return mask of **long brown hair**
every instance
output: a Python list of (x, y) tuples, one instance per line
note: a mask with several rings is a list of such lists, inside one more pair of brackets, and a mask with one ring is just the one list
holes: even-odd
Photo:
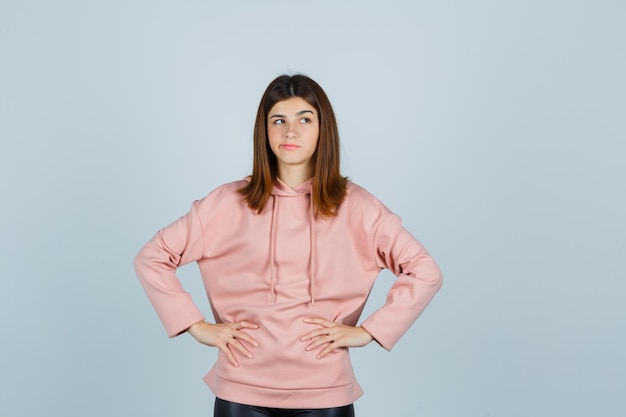
[(277, 177), (278, 169), (276, 157), (270, 148), (267, 131), (267, 116), (272, 107), (278, 102), (294, 97), (301, 97), (318, 111), (320, 125), (318, 143), (312, 158), (314, 173), (311, 196), (316, 213), (325, 218), (330, 218), (336, 215), (336, 210), (343, 201), (346, 195), (347, 178), (342, 176), (340, 170), (340, 147), (338, 130), (335, 115), (329, 100), (322, 88), (314, 80), (304, 75), (281, 75), (271, 82), (263, 95), (258, 108), (254, 130), (254, 147), (253, 170), (250, 182), (240, 191), (245, 197), (249, 207), (260, 214), (265, 208), (270, 196), (273, 184)]

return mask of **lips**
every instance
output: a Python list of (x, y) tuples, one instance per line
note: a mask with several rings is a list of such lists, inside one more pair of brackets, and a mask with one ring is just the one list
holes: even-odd
[(300, 146), (293, 144), (284, 144), (280, 146), (286, 150), (295, 150), (299, 148), (300, 148)]

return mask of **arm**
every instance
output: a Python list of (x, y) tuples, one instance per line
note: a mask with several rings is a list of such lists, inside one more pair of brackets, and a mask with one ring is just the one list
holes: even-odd
[(388, 351), (408, 329), (426, 307), (442, 284), (442, 274), (435, 262), (420, 243), (407, 231), (402, 227), (399, 217), (393, 214), (387, 214), (377, 227), (373, 243), (377, 263), (380, 268), (389, 268), (398, 278), (389, 291), (385, 305), (377, 310), (358, 327), (347, 326), (320, 318), (304, 319), (306, 323), (315, 324), (321, 326), (300, 338), (301, 342), (309, 342), (305, 349), (309, 351), (325, 345), (317, 357), (322, 358), (334, 349), (345, 347), (362, 347), (375, 340)]
[(139, 252), (135, 257), (134, 264), (137, 275), (148, 297), (164, 326), (169, 337), (177, 336), (198, 321), (203, 321), (204, 317), (192, 301), (190, 296), (183, 288), (176, 275), (176, 269), (185, 264), (196, 261), (202, 257), (202, 226), (194, 203), (190, 212), (165, 228), (159, 231)]
[(245, 341), (257, 348), (258, 344), (244, 329), (257, 329), (258, 325), (245, 321), (215, 324), (207, 323), (188, 293), (184, 291), (176, 275), (176, 270), (179, 266), (202, 259), (203, 253), (203, 229), (195, 202), (190, 212), (169, 226), (159, 231), (154, 238), (143, 247), (135, 258), (135, 269), (144, 289), (170, 337), (187, 332), (199, 342), (209, 346), (217, 347), (226, 355), (233, 366), (240, 366), (232, 350), (235, 349), (251, 359), (252, 355), (241, 341)]
[(442, 285), (442, 274), (434, 260), (425, 249), (407, 230), (402, 227), (400, 218), (394, 214), (389, 214), (382, 220), (377, 229), (374, 239), (374, 249), (379, 267), (389, 269), (396, 275), (397, 279), (388, 292), (386, 303), (361, 324), (384, 349), (390, 350), (393, 346), (419, 316)]

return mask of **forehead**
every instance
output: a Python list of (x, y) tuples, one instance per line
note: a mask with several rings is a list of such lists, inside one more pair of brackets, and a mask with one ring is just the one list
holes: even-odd
[(316, 112), (314, 107), (301, 97), (292, 97), (278, 102), (271, 108), (268, 117), (275, 113), (279, 113), (285, 115), (291, 115), (299, 113), (303, 110), (307, 110), (311, 111), (315, 114)]

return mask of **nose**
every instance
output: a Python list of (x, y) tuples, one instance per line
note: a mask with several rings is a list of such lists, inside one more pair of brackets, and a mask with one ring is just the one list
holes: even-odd
[(293, 122), (288, 122), (287, 125), (286, 138), (291, 139), (295, 139), (297, 136), (297, 123)]

